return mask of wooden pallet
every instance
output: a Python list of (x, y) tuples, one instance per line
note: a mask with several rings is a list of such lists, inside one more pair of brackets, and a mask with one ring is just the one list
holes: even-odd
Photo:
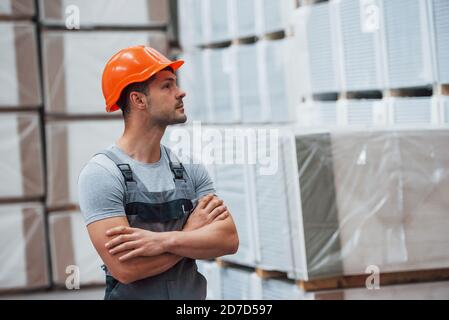
[[(379, 275), (380, 286), (381, 286), (418, 283), (449, 280), (449, 268), (445, 269), (425, 270), (400, 272), (384, 273)], [(311, 291), (319, 291), (337, 289), (362, 288), (366, 287), (367, 280), (370, 274), (364, 274), (360, 275), (341, 276), (323, 279), (319, 279), (307, 281), (298, 280), (296, 283), (301, 289), (308, 292)]]

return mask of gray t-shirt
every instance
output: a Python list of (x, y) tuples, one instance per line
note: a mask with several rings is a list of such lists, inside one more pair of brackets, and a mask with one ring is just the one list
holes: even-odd
[[(124, 205), (124, 196), (126, 187), (124, 178), (121, 172), (113, 161), (103, 154), (100, 154), (93, 157), (81, 171), (78, 182), (79, 201), (86, 225), (103, 219), (115, 217), (126, 217)], [(120, 158), (124, 164), (129, 164), (133, 173), (141, 180), (149, 192), (159, 192), (171, 190), (175, 188), (172, 171), (170, 169), (167, 153), (168, 152), (172, 161), (177, 161), (176, 157), (169, 148), (161, 145), (161, 159), (156, 163), (151, 164), (139, 162), (130, 157), (122, 150), (115, 145), (113, 145), (107, 148)], [(195, 164), (190, 161), (183, 161), (186, 173), (192, 180), (194, 184), (196, 197), (192, 200), (195, 206), (198, 200), (205, 195), (216, 193), (213, 183), (205, 167), (200, 164)]]

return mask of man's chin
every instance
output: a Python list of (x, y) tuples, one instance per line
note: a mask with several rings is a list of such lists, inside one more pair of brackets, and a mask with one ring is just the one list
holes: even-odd
[(172, 125), (178, 124), (182, 124), (187, 122), (187, 117), (184, 113), (184, 115), (176, 117), (177, 118), (173, 121)]

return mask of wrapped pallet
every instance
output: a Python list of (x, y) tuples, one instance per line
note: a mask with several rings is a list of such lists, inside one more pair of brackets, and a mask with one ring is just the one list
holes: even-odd
[(45, 234), (44, 211), (42, 203), (24, 203), (22, 204), (4, 204), (0, 205), (0, 256), (2, 263), (0, 275), (0, 291), (12, 291), (28, 289), (47, 288), (50, 284)]
[(75, 211), (71, 212), (58, 212), (52, 213), (49, 217), (49, 226), (52, 268), (53, 272), (53, 283), (62, 286), (66, 286), (67, 282), (71, 285), (79, 284), (80, 286), (87, 285), (104, 284), (105, 280), (105, 274), (101, 267), (103, 264), (89, 237), (81, 212)]
[(78, 187), (77, 183), (79, 174), (86, 163), (98, 152), (112, 145), (120, 136), (123, 130), (123, 120), (87, 120), (83, 121), (67, 120), (57, 120), (47, 122), (46, 127), (47, 149), (47, 178), (48, 184), (47, 207), (54, 208), (70, 205), (76, 205), (78, 202)]
[(38, 57), (35, 26), (30, 22), (14, 22), (0, 21), (0, 32), (2, 36), (0, 40), (0, 70), (2, 70), (0, 78), (0, 110), (5, 107), (11, 108), (30, 107), (39, 107), (41, 103)]
[(101, 86), (102, 73), (105, 65), (112, 56), (120, 50), (130, 46), (141, 45), (147, 45), (155, 48), (163, 54), (167, 54), (167, 40), (165, 32), (131, 31), (104, 31), (82, 32), (58, 31), (45, 31), (43, 35), (43, 45), (44, 79), (45, 89), (44, 93), (46, 104), (46, 112), (56, 114), (105, 114), (105, 104)]
[(39, 6), (41, 14), (41, 21), (46, 24), (53, 25), (60, 25), (65, 26), (66, 18), (78, 13), (80, 18), (81, 27), (106, 26), (139, 26), (143, 27), (154, 26), (163, 26), (168, 24), (169, 20), (168, 0), (134, 0), (132, 4), (125, 0), (116, 0), (112, 2), (107, 0), (99, 0), (95, 1), (83, 0), (39, 0)]
[(296, 271), (294, 277), (305, 280), (345, 275), (364, 274), (367, 267), (376, 266), (382, 273), (447, 268), (449, 263), (446, 249), (449, 243), (449, 238), (446, 231), (449, 227), (449, 216), (446, 211), (449, 203), (445, 194), (449, 184), (449, 154), (446, 147), (449, 130), (401, 130), (400, 131), (344, 132), (297, 135), (288, 151), (292, 156), (292, 161), (287, 164), (287, 170), (298, 173), (288, 176), (287, 187), (289, 193), (291, 232)]
[(40, 120), (37, 112), (24, 112), (16, 113), (8, 112), (6, 113), (0, 113), (0, 173), (2, 177), (2, 182), (0, 185), (0, 199), (9, 199), (13, 198), (32, 199), (43, 197), (44, 193), (44, 174)]
[(30, 19), (35, 15), (35, 0), (2, 0), (0, 3), (0, 17), (6, 17), (10, 18), (11, 17), (15, 19), (21, 19), (25, 18)]

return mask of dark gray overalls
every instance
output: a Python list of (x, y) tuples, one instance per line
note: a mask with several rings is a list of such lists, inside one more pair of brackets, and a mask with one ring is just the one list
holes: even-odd
[[(180, 231), (183, 227), (193, 209), (192, 201), (195, 197), (195, 188), (193, 182), (186, 172), (181, 162), (172, 162), (170, 156), (165, 147), (161, 145), (161, 151), (165, 150), (175, 182), (175, 189), (161, 192), (149, 192), (141, 181), (133, 173), (129, 164), (124, 164), (113, 152), (106, 150), (99, 153), (108, 157), (118, 166), (124, 177), (126, 185), (124, 204), (126, 214), (130, 226), (155, 232)], [(197, 266), (195, 260), (188, 258), (184, 258), (172, 268), (161, 274), (128, 284), (122, 284), (112, 277), (105, 266), (102, 267), (106, 272), (106, 285), (105, 300), (128, 299), (181, 300), (198, 300), (206, 298), (206, 280), (197, 270)]]

